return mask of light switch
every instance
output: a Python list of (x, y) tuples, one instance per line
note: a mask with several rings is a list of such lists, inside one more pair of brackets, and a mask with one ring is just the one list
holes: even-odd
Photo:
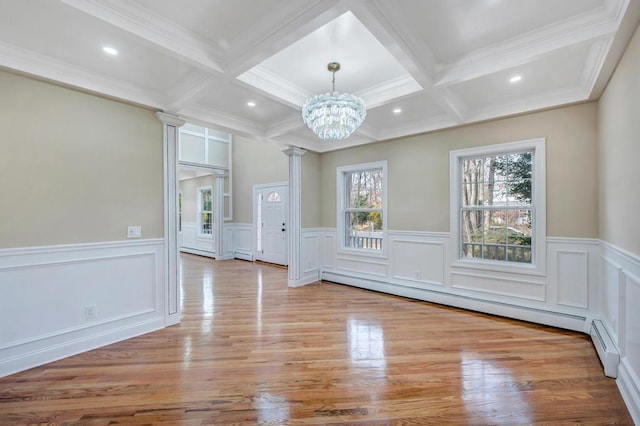
[(128, 226), (127, 237), (130, 238), (141, 238), (141, 226)]

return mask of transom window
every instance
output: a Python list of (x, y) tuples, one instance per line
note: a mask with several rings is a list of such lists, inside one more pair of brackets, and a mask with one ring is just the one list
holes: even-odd
[(342, 248), (364, 250), (382, 253), (385, 247), (384, 243), (386, 231), (386, 162), (379, 162), (338, 168), (339, 224), (343, 233), (342, 242)]
[(207, 235), (212, 235), (212, 221), (213, 217), (212, 204), (212, 187), (207, 187), (205, 188), (198, 188), (199, 202), (199, 228), (200, 234)]
[(455, 218), (452, 227), (456, 236), (457, 258), (461, 260), (530, 265), (535, 266), (542, 256), (538, 243), (544, 239), (544, 140), (540, 139), (452, 152), (452, 184), (454, 204), (452, 208)]
[(280, 202), (281, 200), (280, 194), (278, 192), (272, 191), (268, 194), (266, 201), (268, 203)]

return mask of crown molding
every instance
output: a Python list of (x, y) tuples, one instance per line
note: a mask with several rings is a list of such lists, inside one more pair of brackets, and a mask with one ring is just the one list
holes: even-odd
[(356, 95), (363, 99), (367, 108), (374, 108), (382, 105), (391, 100), (420, 92), (423, 88), (411, 75), (406, 74), (397, 78), (383, 82), (375, 86), (357, 92)]
[(609, 36), (598, 40), (595, 40), (590, 47), (583, 71), (581, 82), (585, 92), (590, 95), (593, 94), (596, 83), (611, 47), (613, 42), (613, 36)]
[(247, 84), (259, 89), (285, 101), (299, 109), (312, 94), (301, 88), (296, 86), (289, 81), (282, 78), (268, 71), (265, 67), (257, 65), (236, 78)]

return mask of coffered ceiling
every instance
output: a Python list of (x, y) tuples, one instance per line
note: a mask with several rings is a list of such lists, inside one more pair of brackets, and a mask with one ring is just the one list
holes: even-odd
[[(293, 145), (320, 152), (599, 98), (640, 17), (640, 0), (100, 0), (0, 0), (0, 66), (172, 113), (192, 122), (284, 145)], [(359, 94), (367, 105), (367, 119), (361, 128), (347, 140), (332, 142), (321, 141), (302, 123), (300, 112), (306, 97), (331, 90), (331, 75), (325, 66), (334, 60), (342, 64), (336, 76), (336, 91)], [(118, 50), (116, 56), (103, 52), (104, 46)]]

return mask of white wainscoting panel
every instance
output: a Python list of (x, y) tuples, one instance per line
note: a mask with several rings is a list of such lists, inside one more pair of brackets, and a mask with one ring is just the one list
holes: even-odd
[(223, 227), (223, 241), (224, 253), (220, 256), (215, 256), (218, 260), (222, 259), (224, 260), (233, 259), (234, 255), (233, 243), (233, 239), (234, 227), (230, 226), (225, 223)]
[(351, 255), (346, 256), (342, 255), (338, 255), (337, 260), (337, 269), (341, 271), (355, 274), (358, 276), (369, 276), (378, 278), (387, 278), (387, 260), (373, 257), (367, 257), (357, 258)]
[(619, 307), (620, 303), (620, 279), (623, 275), (621, 266), (613, 261), (610, 257), (604, 255), (600, 257), (600, 274), (599, 301), (598, 311), (601, 320), (615, 344), (619, 347), (619, 333), (620, 311)]
[[(164, 279), (164, 241), (160, 239), (0, 250), (0, 363), (0, 377), (9, 374), (164, 327), (166, 291)], [(95, 312), (95, 316), (88, 315), (88, 310)]]
[(517, 298), (541, 301), (545, 301), (545, 287), (544, 282), (526, 279), (521, 276), (511, 277), (507, 278), (496, 275), (479, 275), (478, 273), (462, 272), (451, 272), (451, 283), (453, 288), (485, 293), (492, 295), (507, 296), (511, 298)]
[(592, 239), (547, 237), (545, 259), (546, 269), (543, 274), (537, 271), (522, 270), (514, 267), (499, 270), (489, 267), (478, 268), (474, 265), (468, 266), (454, 260), (450, 233), (388, 230), (388, 258), (372, 255), (340, 252), (337, 246), (335, 229), (323, 227), (320, 265), (321, 277), (337, 282), (440, 303), (581, 331), (588, 333), (598, 300), (598, 264), (593, 261), (599, 259), (599, 241)]
[(588, 265), (589, 259), (588, 252), (582, 251), (578, 251), (556, 250), (556, 274), (557, 296), (557, 304), (582, 308), (588, 308), (588, 284), (589, 280)]
[(601, 283), (602, 289), (601, 293), (607, 299), (600, 304), (603, 317), (608, 320), (603, 322), (606, 328), (610, 327), (617, 311), (617, 330), (608, 329), (609, 335), (613, 338), (617, 338), (617, 343), (621, 358), (618, 370), (618, 377), (616, 381), (627, 406), (636, 424), (640, 424), (640, 278), (640, 256), (625, 251), (606, 242), (602, 242)]
[(253, 237), (253, 228), (252, 224), (242, 223), (234, 223), (229, 225), (233, 231), (233, 257), (245, 260), (254, 261), (253, 243), (252, 245)]
[(189, 222), (182, 222), (182, 247), (187, 248), (197, 248), (196, 241), (197, 234), (198, 228), (197, 223)]
[(390, 262), (391, 278), (422, 286), (423, 284), (438, 285), (444, 284), (446, 242), (448, 235), (443, 239), (441, 235), (408, 233), (389, 232), (390, 252)]
[(215, 230), (212, 231), (212, 235), (201, 235), (199, 232), (198, 224), (193, 222), (182, 222), (182, 244), (178, 250), (188, 253), (211, 257), (214, 257), (215, 253), (215, 248), (213, 234), (215, 234)]
[(302, 229), (301, 234), (302, 242), (301, 247), (302, 251), (301, 255), (302, 269), (303, 275), (312, 274), (318, 275), (320, 262), (321, 244), (321, 239), (322, 231), (317, 229)]
[(336, 268), (336, 251), (337, 253), (336, 233), (335, 229), (325, 229), (322, 236), (322, 258), (319, 260), (323, 270), (332, 270)]
[(629, 359), (629, 365), (637, 375), (640, 371), (640, 278), (630, 273), (625, 272), (625, 280), (624, 285), (625, 301), (624, 310), (625, 314), (624, 321), (624, 355)]

